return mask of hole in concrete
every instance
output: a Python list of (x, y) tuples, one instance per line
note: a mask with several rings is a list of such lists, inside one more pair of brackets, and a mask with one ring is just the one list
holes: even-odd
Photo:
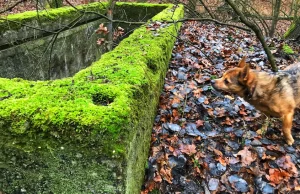
[(92, 100), (95, 105), (98, 105), (107, 106), (114, 101), (114, 98), (112, 97), (110, 97), (100, 93), (97, 93), (92, 95)]
[(156, 63), (152, 60), (149, 59), (147, 63), (147, 66), (152, 70), (155, 72), (157, 71), (157, 67)]

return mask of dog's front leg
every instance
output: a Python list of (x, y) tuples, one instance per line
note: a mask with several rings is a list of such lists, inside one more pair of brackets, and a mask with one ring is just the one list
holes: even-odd
[(295, 112), (290, 112), (290, 113), (283, 115), (282, 119), (283, 123), (283, 130), (282, 130), (286, 141), (288, 145), (292, 145), (294, 142), (294, 140), (291, 134), (292, 124), (294, 113)]

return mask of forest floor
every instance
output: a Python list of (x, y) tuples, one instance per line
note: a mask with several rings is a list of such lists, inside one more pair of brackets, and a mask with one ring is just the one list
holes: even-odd
[[(148, 164), (145, 180), (141, 193), (173, 193), (177, 194), (216, 193), (285, 193), (300, 192), (300, 181), (299, 177), (300, 159), (300, 114), (296, 113), (293, 125), (293, 135), (296, 142), (291, 146), (286, 145), (281, 132), (281, 123), (278, 119), (272, 118), (267, 131), (261, 130), (263, 120), (260, 113), (252, 106), (239, 97), (231, 94), (217, 92), (210, 86), (210, 80), (219, 77), (227, 70), (236, 66), (242, 55), (247, 55), (252, 69), (271, 71), (267, 58), (260, 43), (254, 35), (238, 29), (206, 23), (192, 22), (185, 22), (181, 29), (173, 51), (163, 90), (160, 97), (160, 102), (153, 128)], [(291, 41), (287, 42), (275, 39), (268, 39), (268, 44), (272, 46), (278, 67), (282, 69), (297, 60), (299, 54), (287, 55), (282, 50), (282, 44), (289, 44), (297, 54), (300, 50), (299, 45)]]

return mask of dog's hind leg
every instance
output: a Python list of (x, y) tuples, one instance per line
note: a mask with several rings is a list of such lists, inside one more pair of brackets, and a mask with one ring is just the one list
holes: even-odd
[(291, 112), (286, 114), (282, 116), (283, 125), (282, 132), (283, 132), (285, 139), (288, 145), (292, 145), (294, 142), (294, 140), (291, 134), (292, 124), (294, 113), (295, 112)]

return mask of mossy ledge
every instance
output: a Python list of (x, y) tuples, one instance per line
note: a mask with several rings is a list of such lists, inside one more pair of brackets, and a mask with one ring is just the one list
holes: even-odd
[[(95, 2), (97, 3), (93, 3), (86, 5), (82, 5), (76, 6), (76, 10), (72, 7), (68, 6), (55, 9), (51, 9), (37, 12), (38, 11), (28, 11), (20, 13), (15, 14), (11, 14), (7, 16), (4, 16), (0, 17), (0, 32), (4, 32), (8, 30), (17, 30), (21, 28), (22, 26), (32, 24), (35, 20), (37, 26), (41, 25), (43, 22), (56, 21), (65, 19), (68, 20), (68, 23), (72, 21), (74, 19), (80, 16), (82, 14), (78, 11), (94, 11), (97, 13), (105, 13), (106, 10), (108, 5), (106, 2), (101, 3)], [(50, 28), (45, 26), (45, 30)]]
[[(13, 79), (0, 78), (0, 144), (2, 148), (0, 152), (0, 190), (9, 193), (24, 191), (31, 193), (125, 193), (132, 194), (139, 193), (144, 174), (144, 169), (149, 147), (150, 136), (159, 96), (163, 84), (174, 42), (181, 23), (165, 25), (157, 31), (150, 31), (144, 26), (137, 29), (128, 38), (124, 40), (112, 51), (103, 55), (100, 60), (94, 63), (89, 67), (79, 72), (73, 77), (51, 81), (28, 81), (17, 78)], [(177, 20), (183, 17), (183, 6), (164, 5), (168, 7), (151, 19), (153, 20)]]

